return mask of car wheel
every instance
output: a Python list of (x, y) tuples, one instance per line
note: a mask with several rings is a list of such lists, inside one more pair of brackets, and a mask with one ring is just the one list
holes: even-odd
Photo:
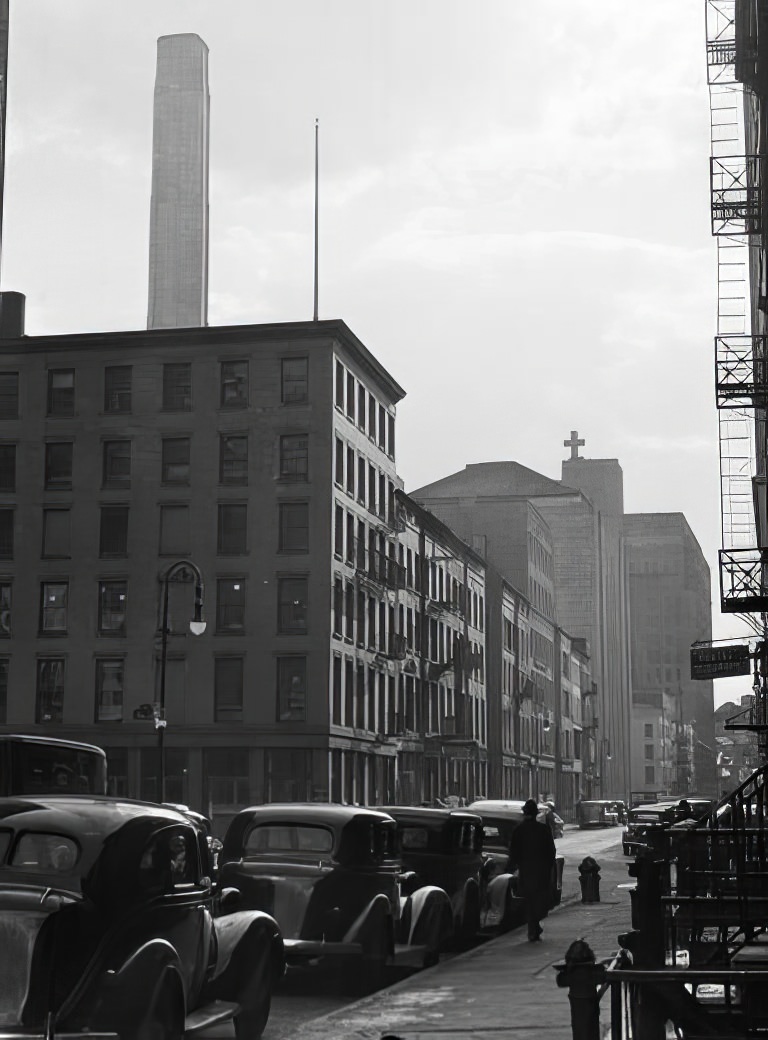
[(241, 1007), (241, 1011), (235, 1016), (233, 1021), (236, 1040), (260, 1040), (269, 1019), (271, 1001), (271, 992), (267, 987), (266, 991), (262, 989), (252, 1005)]
[(351, 963), (350, 977), (352, 981), (355, 995), (368, 995), (382, 988), (386, 984), (387, 964), (389, 953), (389, 945), (388, 930), (385, 923), (370, 936), (363, 950), (362, 956)]
[(470, 946), (476, 941), (480, 926), (480, 898), (478, 886), (473, 884), (466, 887), (465, 898), (457, 935), (457, 940), (462, 947)]
[(623, 852), (624, 856), (630, 856), (631, 854), (631, 850), (630, 846), (625, 843), (622, 844)]
[(184, 1032), (183, 1011), (179, 1003), (175, 989), (166, 985), (158, 994), (151, 1011), (137, 1033), (135, 1040), (183, 1040)]

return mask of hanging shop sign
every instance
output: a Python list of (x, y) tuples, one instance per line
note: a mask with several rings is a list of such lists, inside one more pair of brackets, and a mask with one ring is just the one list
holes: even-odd
[(752, 668), (752, 657), (748, 643), (722, 646), (692, 646), (690, 651), (691, 673), (691, 679), (698, 680), (711, 679), (744, 675), (750, 675)]

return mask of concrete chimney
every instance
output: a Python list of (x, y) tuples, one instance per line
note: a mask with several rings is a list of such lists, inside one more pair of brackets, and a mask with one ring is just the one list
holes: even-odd
[(207, 325), (208, 263), (208, 182), (209, 134), (208, 48), (198, 35), (190, 33), (159, 37), (157, 45), (157, 66), (154, 99), (152, 184), (150, 230), (148, 329)]

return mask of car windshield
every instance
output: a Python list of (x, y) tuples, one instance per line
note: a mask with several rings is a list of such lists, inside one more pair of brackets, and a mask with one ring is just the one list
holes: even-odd
[(284, 824), (263, 824), (253, 827), (247, 834), (244, 847), (245, 855), (256, 855), (267, 852), (293, 852), (330, 853), (333, 848), (333, 832), (329, 829), (321, 826)]
[(70, 838), (50, 833), (27, 832), (20, 837), (13, 850), (9, 866), (28, 872), (69, 873), (77, 861), (79, 850), (77, 844)]

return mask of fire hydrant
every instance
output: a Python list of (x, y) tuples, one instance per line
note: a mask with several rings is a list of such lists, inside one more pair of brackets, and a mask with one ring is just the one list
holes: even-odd
[(605, 980), (605, 968), (603, 964), (597, 963), (593, 952), (585, 940), (575, 940), (565, 954), (564, 963), (555, 965), (557, 976), (556, 982), (559, 987), (568, 988), (571, 1011), (572, 1040), (600, 1040), (600, 1007), (601, 987)]
[(600, 883), (600, 866), (593, 857), (587, 856), (579, 865), (578, 869), (582, 895), (582, 903), (591, 903), (600, 902), (599, 881)]

